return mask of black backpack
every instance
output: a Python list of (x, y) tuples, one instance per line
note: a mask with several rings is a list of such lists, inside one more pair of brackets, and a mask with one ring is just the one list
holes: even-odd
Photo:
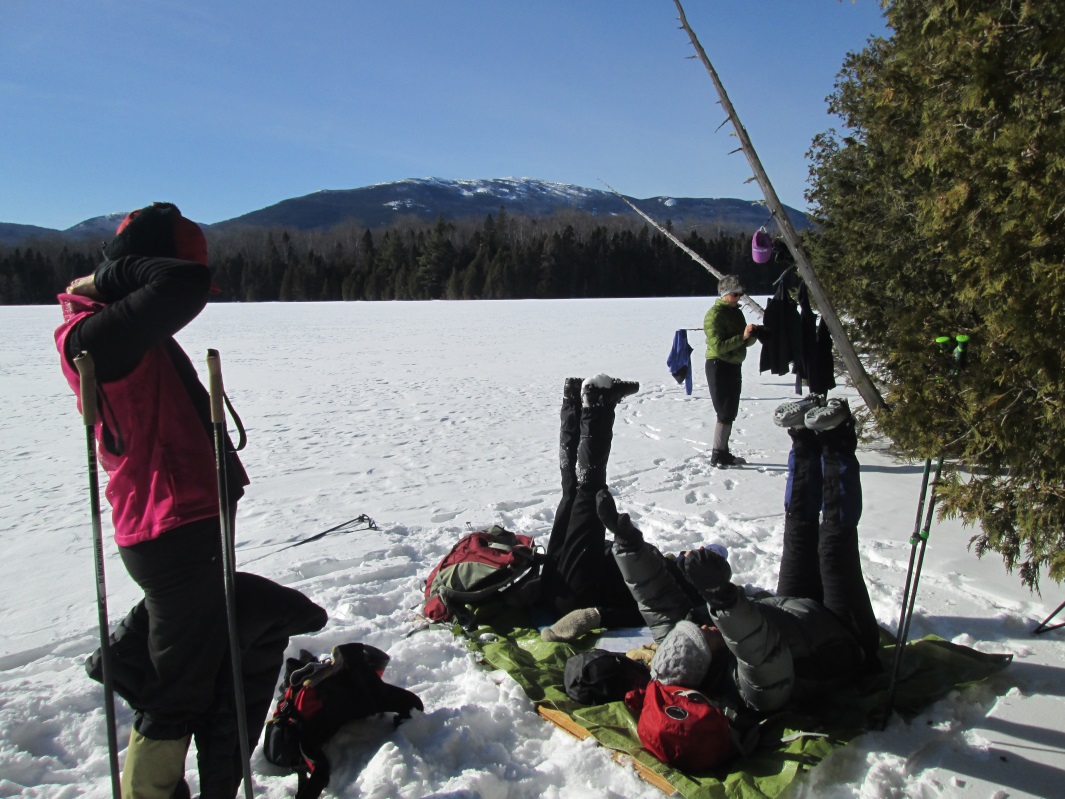
[(299, 777), (296, 799), (316, 799), (328, 784), (330, 767), (322, 747), (342, 726), (351, 721), (386, 712), (396, 713), (395, 724), (409, 717), (412, 709), (424, 710), (422, 702), (414, 693), (384, 682), (381, 677), (390, 658), (385, 652), (366, 644), (352, 643), (333, 647), (331, 658), (319, 659), (304, 651), (298, 657), (286, 660), (285, 678), (279, 690), (280, 697), (273, 716), (266, 724), (263, 754), (270, 763), (297, 771)]
[(599, 704), (622, 700), (628, 692), (644, 687), (650, 680), (650, 670), (642, 663), (631, 659), (622, 654), (610, 652), (602, 649), (594, 649), (571, 656), (566, 662), (563, 683), (566, 694), (574, 700), (584, 704)]

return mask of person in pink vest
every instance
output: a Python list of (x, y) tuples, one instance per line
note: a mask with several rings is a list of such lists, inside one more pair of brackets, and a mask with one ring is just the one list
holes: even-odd
[[(191, 737), (196, 739), (201, 799), (234, 797), (242, 774), (229, 659), (217, 479), (208, 396), (189, 358), (172, 337), (203, 310), (212, 286), (204, 233), (171, 203), (156, 203), (127, 215), (104, 251), (105, 259), (92, 274), (75, 279), (59, 297), (65, 318), (55, 335), (63, 372), (75, 394), (80, 389), (73, 359), (84, 350), (94, 358), (100, 418), (96, 433), (99, 462), (109, 476), (105, 494), (111, 506), (115, 538), (126, 569), (145, 595), (113, 636), (117, 690), (136, 711), (122, 774), (123, 799), (168, 799), (190, 795), (183, 769)], [(324, 610), (299, 593), (254, 575), (238, 573), (236, 590), (248, 732), (254, 747), (268, 711), (289, 636), (321, 629), (328, 619)], [(233, 513), (249, 479), (230, 442), (226, 444), (228, 492)]]

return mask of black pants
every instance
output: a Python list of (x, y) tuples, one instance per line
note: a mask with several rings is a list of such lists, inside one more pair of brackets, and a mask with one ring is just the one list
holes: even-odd
[(706, 359), (705, 364), (705, 372), (708, 386), (718, 422), (728, 424), (734, 422), (738, 414), (742, 385), (742, 365), (728, 363), (719, 359)]
[[(112, 647), (119, 675), (143, 674), (127, 682), (139, 687), (134, 696), (125, 695), (136, 711), (135, 727), (146, 737), (167, 739), (195, 735), (202, 799), (227, 799), (235, 795), (242, 773), (229, 650), (227, 618), (221, 559), (221, 535), (217, 519), (209, 519), (169, 531), (156, 539), (120, 549), (127, 570), (145, 592), (145, 600), (133, 609), (123, 624), (128, 641)], [(236, 607), (249, 747), (254, 748), (271, 705), (289, 637), (322, 629), (327, 620), (326, 612), (299, 592), (256, 575), (237, 572), (235, 580)]]
[(789, 458), (789, 471), (785, 496), (785, 531), (783, 552), (776, 591), (777, 595), (809, 598), (818, 601), (844, 622), (858, 640), (869, 662), (875, 663), (879, 640), (879, 627), (872, 609), (860, 562), (857, 525), (862, 511), (860, 467), (855, 456), (856, 438), (852, 421), (834, 429), (818, 433), (804, 429), (790, 430), (793, 442)]
[(542, 603), (560, 616), (574, 609), (594, 607), (599, 609), (604, 627), (619, 627), (643, 624), (635, 602), (625, 584), (607, 543), (605, 529), (596, 513), (596, 493), (606, 487), (606, 467), (611, 445), (614, 407), (582, 408), (579, 403), (564, 403), (561, 412), (560, 445), (560, 463), (562, 495), (554, 517), (542, 582)]
[(217, 517), (188, 524), (136, 545), (119, 548), (127, 572), (144, 592), (148, 622), (147, 649), (152, 666), (142, 687), (137, 724), (138, 731), (150, 738), (173, 739), (189, 734), (194, 726), (213, 705), (215, 680), (227, 661), (228, 641), (220, 530)]

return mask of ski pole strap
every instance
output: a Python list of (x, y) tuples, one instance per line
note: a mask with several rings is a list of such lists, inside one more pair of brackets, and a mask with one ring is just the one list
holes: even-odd
[(227, 394), (223, 393), (223, 397), (225, 405), (234, 421), (238, 431), (238, 442), (233, 450), (238, 452), (241, 451), (247, 445), (247, 437), (245, 429), (240, 418), (232, 404)]
[(78, 371), (80, 379), (79, 388), (80, 394), (82, 415), (85, 426), (95, 426), (97, 419), (96, 383), (94, 362), (90, 353), (82, 350), (74, 359), (74, 365)]

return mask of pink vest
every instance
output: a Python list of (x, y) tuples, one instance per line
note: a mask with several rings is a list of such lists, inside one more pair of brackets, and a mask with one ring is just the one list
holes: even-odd
[[(166, 351), (161, 345), (147, 352), (131, 373), (117, 380), (98, 385), (100, 419), (106, 424), (114, 439), (121, 442), (122, 454), (109, 453), (103, 441), (103, 424), (97, 423), (96, 435), (99, 463), (110, 477), (104, 494), (111, 505), (116, 544), (125, 547), (150, 539), (176, 527), (220, 514), (213, 443)], [(80, 412), (80, 380), (76, 368), (65, 358), (65, 344), (70, 331), (79, 321), (105, 306), (82, 296), (59, 294), (65, 321), (55, 332), (63, 373), (77, 397)]]

